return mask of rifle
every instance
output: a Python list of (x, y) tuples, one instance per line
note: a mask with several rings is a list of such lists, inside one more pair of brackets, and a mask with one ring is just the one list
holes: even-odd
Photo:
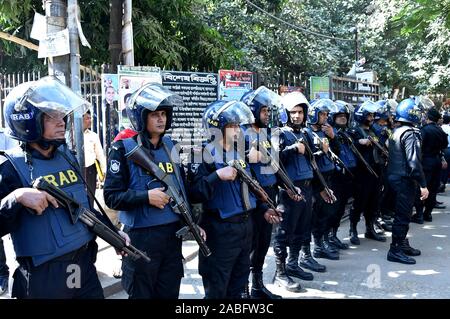
[(124, 239), (115, 231), (113, 230), (97, 218), (95, 214), (89, 210), (83, 207), (74, 199), (61, 189), (46, 181), (43, 177), (40, 177), (32, 183), (33, 188), (45, 191), (56, 199), (63, 207), (69, 211), (69, 215), (71, 219), (72, 224), (74, 224), (79, 220), (87, 226), (95, 234), (107, 242), (119, 251), (123, 251), (134, 259), (143, 258), (146, 262), (150, 262), (151, 260), (146, 254), (146, 253), (138, 249), (132, 245), (127, 246)]
[(275, 204), (264, 189), (260, 186), (259, 182), (252, 178), (245, 170), (241, 165), (238, 160), (230, 160), (227, 164), (232, 167), (236, 169), (240, 179), (244, 182), (247, 183), (251, 190), (259, 199), (268, 204), (268, 206), (276, 212), (278, 212), (276, 208)]
[(198, 244), (201, 252), (206, 257), (210, 256), (211, 252), (209, 248), (199, 232), (198, 225), (193, 221), (190, 209), (183, 197), (172, 185), (172, 177), (160, 169), (152, 160), (152, 156), (146, 149), (139, 145), (138, 145), (124, 156), (155, 177), (161, 182), (162, 182), (165, 188), (165, 193), (171, 198), (169, 203), (174, 212), (180, 215), (182, 220), (186, 226), (185, 226), (175, 233), (179, 239), (184, 236), (189, 232), (191, 233)]
[(301, 139), (297, 139), (297, 137), (292, 133), (297, 141), (298, 142), (302, 143), (305, 147), (305, 149), (309, 156), (311, 165), (314, 171), (318, 177), (323, 187), (329, 198), (334, 202), (337, 200), (330, 188), (328, 186), (318, 166), (313, 153), (304, 134), (300, 130), (300, 135), (301, 133), (302, 137)]
[(351, 149), (354, 153), (365, 166), (369, 172), (377, 178), (379, 178), (379, 177), (373, 169), (365, 159), (356, 147), (353, 142), (353, 141), (349, 135), (348, 137), (348, 134), (342, 130), (341, 130), (337, 133), (339, 134), (345, 138), (348, 142)]
[(275, 160), (270, 152), (263, 146), (260, 140), (258, 143), (258, 148), (262, 153), (263, 157), (264, 155), (265, 160), (269, 160), (271, 166), (278, 178), (282, 181), (283, 187), (285, 190), (289, 191), (293, 194), (295, 194), (299, 196), (301, 200), (305, 201), (305, 199), (301, 193), (302, 192), (299, 192), (290, 178), (287, 174), (284, 167), (283, 167), (282, 163)]
[(315, 133), (314, 132), (312, 133), (316, 136), (319, 143), (319, 147), (327, 158), (332, 162), (341, 167), (352, 177), (350, 178), (354, 178), (354, 175), (341, 159), (329, 148), (327, 153), (326, 154), (323, 150), (324, 148), (322, 139)]
[(378, 142), (377, 138), (374, 137), (369, 134), (367, 134), (367, 138), (375, 147), (381, 151), (383, 155), (387, 158), (389, 157), (388, 151)]

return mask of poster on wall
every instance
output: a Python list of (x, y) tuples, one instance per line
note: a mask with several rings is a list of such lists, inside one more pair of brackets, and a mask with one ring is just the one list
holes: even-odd
[(239, 100), (245, 93), (253, 88), (253, 73), (248, 71), (223, 70), (219, 70), (219, 77), (220, 81), (219, 86), (219, 99), (226, 100)]
[(310, 78), (310, 100), (317, 99), (330, 98), (329, 89), (330, 91), (329, 82), (329, 78), (327, 77), (323, 77), (313, 76), (311, 77)]
[(111, 105), (113, 104), (113, 102), (118, 100), (118, 75), (116, 74), (112, 74), (104, 73), (101, 75), (102, 87), (102, 104), (103, 106), (107, 103)]
[(172, 125), (172, 136), (183, 145), (189, 144), (198, 145), (201, 141), (202, 117), (204, 111), (207, 106), (217, 100), (218, 96), (218, 77), (217, 73), (190, 72), (170, 71), (162, 71), (161, 74), (163, 85), (173, 92), (179, 94), (183, 99), (184, 103), (184, 107), (175, 107)]
[(120, 125), (120, 129), (131, 127), (125, 109), (126, 103), (131, 95), (137, 90), (148, 83), (155, 83), (162, 84), (161, 76), (159, 67), (147, 66), (126, 66), (120, 65), (118, 68), (118, 90), (119, 94), (118, 99), (118, 113)]

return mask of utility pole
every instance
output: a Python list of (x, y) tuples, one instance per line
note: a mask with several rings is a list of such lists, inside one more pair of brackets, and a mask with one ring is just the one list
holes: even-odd
[[(52, 34), (64, 30), (66, 27), (66, 23), (67, 9), (65, 0), (44, 0), (45, 5), (45, 9), (47, 24), (47, 34)], [(49, 75), (54, 75), (61, 79), (64, 77), (66, 85), (69, 81), (69, 58), (68, 54), (63, 56), (57, 56), (49, 58), (48, 70)]]
[(355, 29), (355, 57), (355, 61), (356, 63), (359, 59), (359, 55), (358, 42), (358, 30), (356, 26)]
[[(70, 88), (76, 93), (81, 96), (80, 69), (79, 39), (77, 21), (78, 11), (78, 4), (77, 0), (68, 0), (68, 26), (69, 32), (70, 54)], [(77, 109), (74, 113), (75, 144), (78, 162), (81, 168), (81, 172), (84, 178), (85, 176), (84, 138), (83, 129), (83, 114), (81, 109)]]
[(123, 24), (122, 35), (123, 59), (124, 65), (134, 66), (134, 52), (132, 20), (132, 0), (124, 0), (124, 7)]

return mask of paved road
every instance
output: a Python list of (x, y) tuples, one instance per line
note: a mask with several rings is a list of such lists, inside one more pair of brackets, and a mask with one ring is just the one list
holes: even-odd
[[(289, 293), (275, 286), (270, 283), (275, 270), (275, 262), (272, 248), (270, 248), (264, 269), (264, 277), (268, 287), (274, 292), (288, 298), (387, 298), (391, 299), (406, 298), (429, 298), (446, 299), (450, 298), (450, 210), (435, 210), (433, 214), (433, 222), (421, 225), (411, 224), (409, 235), (411, 245), (422, 250), (422, 256), (417, 257), (417, 264), (412, 266), (388, 262), (386, 256), (390, 240), (384, 244), (363, 238), (364, 228), (364, 222), (359, 223), (361, 246), (353, 246), (348, 250), (342, 252), (340, 260), (334, 261), (319, 259), (329, 270), (325, 273), (315, 273), (315, 281), (307, 282), (301, 282), (306, 291), (302, 293)], [(197, 272), (198, 258), (194, 258), (185, 264), (185, 276), (182, 281), (180, 298), (184, 299), (189, 298), (196, 299), (203, 298), (204, 294), (201, 278)], [(111, 277), (113, 268), (117, 268), (117, 257), (112, 249), (104, 251), (100, 243), (101, 251), (98, 256), (97, 266), (102, 278), (103, 285), (115, 285), (115, 291), (119, 288), (118, 281)], [(15, 266), (10, 240), (7, 240), (6, 248), (8, 257), (8, 263), (12, 270)], [(349, 243), (348, 232), (349, 224), (346, 220), (341, 227), (339, 236)], [(439, 194), (438, 199), (442, 201), (450, 208), (450, 190), (443, 194)], [(126, 293), (122, 291), (108, 297), (112, 299), (120, 299), (127, 298)], [(188, 242), (183, 246), (187, 254), (192, 254), (192, 242)], [(0, 299), (9, 297), (5, 294)]]
[[(434, 210), (433, 215), (433, 222), (420, 225), (411, 223), (409, 235), (410, 244), (416, 248), (421, 249), (422, 255), (416, 258), (418, 264), (410, 266), (386, 261), (386, 256), (390, 241), (390, 234), (387, 242), (381, 243), (370, 240), (364, 239), (364, 222), (359, 223), (359, 230), (361, 241), (361, 246), (352, 245), (349, 250), (342, 252), (340, 260), (334, 261), (319, 259), (319, 261), (327, 266), (328, 271), (324, 273), (315, 273), (315, 279), (309, 282), (301, 281), (305, 293), (289, 293), (275, 286), (270, 283), (275, 270), (275, 262), (272, 248), (270, 248), (264, 269), (264, 278), (268, 288), (286, 298), (360, 298), (367, 299), (383, 298), (394, 299), (425, 298), (450, 299), (450, 210)], [(196, 299), (205, 297), (201, 279), (197, 271), (198, 257), (185, 264), (185, 277), (182, 282), (180, 298), (184, 299), (189, 298)], [(341, 227), (339, 236), (349, 243), (348, 231), (350, 222), (344, 221)], [(450, 191), (438, 196), (438, 200), (443, 201), (450, 209)], [(122, 292), (110, 297), (114, 299), (127, 297), (126, 293)]]

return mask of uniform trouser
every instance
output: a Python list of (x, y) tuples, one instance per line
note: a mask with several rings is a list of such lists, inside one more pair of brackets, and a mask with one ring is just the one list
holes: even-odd
[(279, 225), (274, 240), (274, 252), (277, 258), (284, 260), (287, 258), (287, 247), (289, 246), (291, 250), (299, 250), (302, 244), (309, 244), (311, 240), (312, 214), (312, 189), (310, 180), (295, 182), (295, 186), (300, 187), (305, 200), (304, 201), (296, 202), (291, 199), (284, 190), (281, 190), (279, 194), (281, 208), (284, 210), (283, 216), (283, 220)]
[(336, 198), (337, 196), (336, 210), (334, 214), (330, 219), (330, 227), (333, 229), (338, 229), (340, 225), (341, 220), (345, 212), (345, 209), (349, 199), (353, 196), (354, 188), (354, 184), (352, 179), (349, 175), (337, 174), (336, 177), (335, 187), (333, 188)]
[(20, 299), (104, 299), (103, 291), (94, 265), (98, 248), (94, 240), (77, 250), (54, 259), (37, 266), (32, 265), (31, 257), (18, 257), (19, 266), (15, 271), (13, 277), (12, 297)]
[(449, 174), (450, 172), (450, 147), (449, 147), (445, 149), (444, 150), (444, 157), (448, 165), (446, 169), (442, 169), (441, 174), (441, 184), (445, 185), (447, 183)]
[(355, 224), (359, 222), (361, 213), (363, 213), (367, 224), (375, 219), (375, 216), (379, 194), (379, 181), (376, 177), (369, 173), (358, 170), (356, 171), (354, 199), (353, 206), (350, 212), (350, 221)]
[(405, 177), (393, 176), (389, 176), (389, 182), (392, 189), (395, 193), (396, 199), (395, 212), (393, 224), (392, 229), (392, 237), (393, 243), (398, 243), (402, 240), (406, 238), (407, 233), (409, 229), (409, 225), (413, 208), (415, 196), (416, 196), (417, 183), (413, 179)]
[(437, 193), (440, 183), (441, 163), (440, 159), (436, 157), (432, 159), (424, 158), (423, 161), (423, 168), (427, 183), (427, 187), (429, 191), (429, 197), (424, 201), (417, 200), (417, 206), (418, 211), (422, 211), (424, 207), (424, 214), (431, 214), (432, 211), (436, 203), (436, 199)]
[[(95, 163), (94, 164), (90, 166), (85, 169), (86, 182), (90, 190), (95, 194), (96, 186), (97, 172), (96, 168)], [(94, 201), (94, 197), (88, 192), (90, 207), (94, 207), (93, 205)]]
[(142, 228), (134, 228), (130, 229), (126, 227), (124, 229), (128, 234), (133, 245), (146, 253), (152, 260), (148, 263), (142, 259), (134, 260), (130, 257), (124, 257), (122, 265), (122, 285), (128, 294), (130, 299), (177, 299), (179, 295), (180, 284), (184, 273), (182, 259), (182, 243), (181, 239), (176, 237), (176, 233), (180, 228), (180, 223), (175, 222), (168, 224), (160, 225)]
[[(252, 244), (252, 222), (250, 218), (247, 214), (242, 214), (225, 220), (218, 217), (205, 212), (201, 225), (207, 234), (207, 238), (206, 243), (209, 247), (212, 253), (209, 257), (204, 257), (201, 253), (199, 256), (199, 273), (202, 277), (206, 299), (236, 299), (240, 298), (247, 284), (248, 278), (250, 271), (250, 252)], [(255, 213), (250, 211), (249, 214)]]
[[(315, 199), (312, 210), (313, 210), (312, 217), (313, 215), (312, 226), (312, 231), (313, 237), (318, 239), (322, 238), (329, 229), (332, 220), (336, 214), (338, 207), (338, 201), (332, 204), (325, 202), (319, 193), (315, 193), (314, 196)], [(327, 175), (323, 175), (326, 181), (328, 186), (335, 192), (336, 188), (336, 179), (334, 173)]]
[(389, 215), (390, 212), (394, 212), (395, 202), (395, 198), (394, 193), (391, 188), (388, 181), (387, 174), (387, 167), (383, 164), (378, 171), (380, 172), (380, 177), (382, 185), (382, 189), (380, 195), (378, 205), (378, 209), (382, 215)]
[(0, 237), (0, 276), (9, 276), (9, 269), (6, 263), (6, 256), (4, 248), (3, 240)]
[[(265, 257), (270, 246), (271, 237), (272, 229), (272, 225), (265, 220), (264, 215), (265, 211), (257, 208), (251, 216), (252, 221), (253, 225), (253, 236), (252, 247), (250, 255), (250, 270), (255, 273), (262, 272)], [(269, 187), (264, 187), (264, 189), (275, 204), (276, 194), (276, 186), (267, 186)]]

